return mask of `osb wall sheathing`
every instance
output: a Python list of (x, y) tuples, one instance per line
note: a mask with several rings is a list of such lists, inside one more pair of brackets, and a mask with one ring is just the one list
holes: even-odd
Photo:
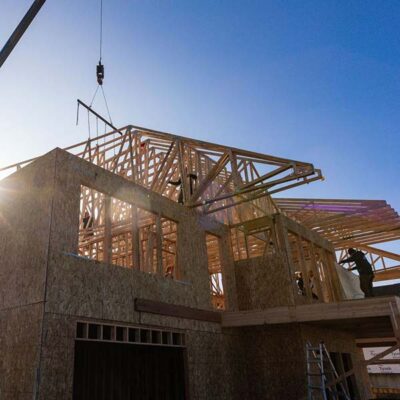
[[(230, 378), (230, 373), (228, 355), (228, 347), (220, 328), (218, 324), (162, 316), (143, 313), (139, 315), (137, 325), (165, 327), (184, 331), (187, 350), (187, 369), (189, 380), (189, 389), (190, 399), (208, 400), (215, 399), (231, 399), (232, 380)], [(74, 349), (77, 317), (46, 313), (44, 324), (44, 332), (46, 340), (42, 350), (41, 371), (40, 400), (54, 399), (61, 400), (72, 399), (73, 381)]]
[[(105, 321), (119, 321), (125, 323), (161, 325), (183, 329), (187, 332), (188, 345), (192, 355), (204, 353), (204, 346), (196, 335), (208, 335), (210, 343), (213, 335), (221, 336), (218, 324), (139, 314), (134, 311), (134, 298), (139, 297), (200, 308), (211, 308), (208, 269), (206, 254), (205, 233), (209, 232), (219, 236), (225, 250), (229, 241), (225, 236), (229, 233), (223, 226), (207, 218), (200, 221), (196, 213), (160, 196), (60, 150), (56, 149), (0, 183), (9, 196), (2, 196), (0, 232), (1, 278), (1, 299), (2, 314), (0, 339), (2, 378), (0, 385), (2, 400), (6, 395), (10, 398), (33, 398), (37, 392), (41, 399), (71, 399), (74, 341), (77, 319), (99, 319)], [(103, 264), (77, 257), (80, 185), (85, 185), (112, 196), (152, 211), (178, 222), (178, 263), (183, 283), (125, 268)], [(203, 369), (201, 377), (219, 375), (197, 357), (189, 362), (191, 391), (199, 390), (194, 382), (200, 382), (195, 376)], [(235, 289), (232, 255), (224, 253), (221, 266), (231, 275), (226, 286)], [(18, 311), (16, 307), (37, 304), (30, 310)], [(229, 303), (234, 304), (235, 295), (228, 292)], [(222, 359), (217, 363), (219, 372), (225, 363)], [(6, 307), (15, 307), (12, 313), (3, 309)], [(219, 353), (214, 345), (215, 354)]]
[[(2, 206), (0, 240), (1, 269), (6, 285), (1, 281), (1, 298), (3, 310), (1, 314), (0, 349), (4, 355), (0, 363), (1, 373), (0, 384), (2, 399), (32, 399), (36, 390), (40, 399), (72, 399), (73, 359), (76, 322), (81, 319), (167, 327), (185, 330), (188, 358), (189, 388), (191, 400), (234, 399), (298, 399), (299, 391), (305, 390), (305, 369), (304, 340), (312, 335), (316, 340), (322, 337), (328, 346), (333, 337), (339, 346), (352, 338), (328, 332), (317, 334), (315, 329), (310, 332), (296, 325), (235, 329), (222, 332), (218, 324), (179, 319), (134, 312), (134, 298), (140, 297), (201, 308), (211, 308), (205, 244), (205, 231), (218, 235), (223, 249), (229, 248), (229, 241), (223, 228), (208, 220), (199, 220), (194, 213), (173, 202), (60, 150), (56, 150), (15, 174), (16, 180), (8, 187), (21, 193), (9, 196), (9, 202)], [(77, 257), (79, 202), (80, 185), (88, 186), (112, 196), (162, 214), (178, 222), (178, 263), (184, 282), (179, 282), (129, 269), (97, 263)], [(245, 288), (238, 295), (239, 307), (262, 308), (287, 304), (290, 300), (289, 285), (284, 284), (286, 278), (279, 257), (267, 261), (272, 268), (260, 268), (255, 258), (241, 268), (236, 264), (237, 273), (235, 277), (231, 255), (222, 250), (222, 265), (228, 276), (224, 285), (229, 306), (235, 309), (236, 287)], [(43, 300), (46, 300), (46, 312), (43, 317)], [(15, 311), (5, 310), (5, 306), (14, 307)], [(259, 283), (254, 293), (254, 281)], [(4, 220), (12, 225), (4, 227)], [(10, 256), (12, 261), (2, 264)]]
[(39, 303), (35, 305), (23, 306), (0, 311), (0, 400), (13, 400), (17, 399), (26, 400), (32, 400), (37, 382), (37, 372), (39, 365), (41, 333), (41, 327), (43, 315), (43, 303)]
[(234, 357), (236, 362), (230, 365), (234, 396), (230, 398), (234, 400), (245, 399), (254, 399), (277, 400), (283, 399), (302, 400), (307, 397), (306, 376), (306, 362), (305, 343), (310, 340), (315, 346), (323, 340), (329, 352), (350, 353), (356, 372), (356, 378), (360, 395), (357, 400), (366, 400), (370, 399), (368, 390), (369, 384), (361, 372), (361, 363), (358, 357), (358, 350), (355, 345), (354, 338), (351, 334), (346, 332), (301, 324), (286, 324), (288, 325), (248, 327), (237, 329), (227, 329), (223, 331), (235, 347)]
[(367, 400), (373, 398), (373, 396), (370, 390), (370, 382), (367, 370), (363, 364), (364, 358), (362, 354), (362, 350), (357, 347), (355, 342), (355, 338), (351, 333), (340, 330), (340, 326), (334, 328), (320, 327), (313, 324), (301, 324), (301, 330), (303, 345), (308, 341), (315, 345), (323, 341), (327, 347), (329, 352), (333, 352), (350, 353), (351, 355), (353, 366), (354, 367), (357, 386), (361, 400)]
[(1, 400), (32, 399), (37, 385), (37, 371), (39, 367), (41, 334), (41, 326), (44, 310), (46, 272), (49, 246), (50, 222), (52, 211), (52, 198), (54, 178), (55, 155), (53, 153), (22, 169), (0, 182), (0, 396)]
[(237, 289), (238, 306), (239, 310), (263, 309), (273, 307), (288, 305), (294, 305), (292, 286), (290, 279), (290, 274), (285, 255), (278, 252), (276, 254), (236, 261), (235, 265)]
[[(179, 319), (134, 312), (134, 298), (143, 298), (205, 309), (211, 309), (208, 269), (205, 235), (207, 231), (220, 237), (222, 267), (228, 278), (226, 282), (228, 307), (234, 308), (236, 283), (233, 268), (233, 259), (229, 245), (229, 230), (211, 219), (205, 218), (200, 219), (194, 211), (188, 210), (182, 206), (60, 150), (56, 150), (56, 168), (54, 194), (54, 211), (51, 223), (49, 262), (47, 281), (46, 314), (44, 324), (44, 338), (41, 363), (40, 399), (70, 399), (72, 391), (73, 354), (76, 323), (78, 319), (84, 319), (168, 327), (185, 330), (189, 357), (188, 366), (190, 389), (194, 399), (217, 399), (225, 389), (216, 385), (226, 363), (222, 349), (221, 327), (217, 324)], [(79, 220), (79, 198), (81, 185), (87, 186), (111, 196), (172, 219), (178, 223), (177, 264), (183, 281), (177, 281), (131, 269), (99, 263), (76, 256), (77, 251)], [(204, 388), (208, 381), (214, 389)], [(214, 391), (215, 396), (210, 397), (209, 390)]]
[(305, 393), (305, 362), (301, 345), (301, 338), (298, 326), (290, 326), (246, 327), (246, 328), (223, 330), (231, 339), (232, 343), (235, 343), (235, 353), (236, 363), (229, 367), (235, 369), (232, 373), (236, 378), (233, 382), (235, 387), (233, 400), (246, 399), (260, 399), (271, 400), (286, 399), (301, 400)]
[[(48, 301), (46, 311), (66, 312), (72, 305), (67, 305), (60, 298), (59, 291), (68, 286), (81, 285), (78, 280), (84, 281), (86, 275), (91, 284), (75, 293), (75, 297), (63, 296), (72, 303), (80, 304), (89, 297), (96, 298), (100, 287), (110, 286), (106, 301), (110, 304), (125, 304), (131, 289), (124, 290), (124, 285), (131, 283), (137, 292), (131, 294), (135, 297), (153, 298), (179, 304), (183, 304), (201, 308), (211, 308), (209, 282), (205, 240), (205, 231), (195, 211), (189, 210), (174, 202), (63, 151), (57, 149), (54, 211), (50, 241), (51, 245), (48, 283)], [(177, 263), (181, 278), (189, 287), (177, 282), (164, 283), (164, 278), (159, 279), (147, 276), (139, 284), (135, 284), (139, 272), (116, 267), (108, 268), (100, 267), (93, 262), (87, 264), (87, 267), (72, 267), (77, 264), (70, 254), (77, 254), (80, 185), (84, 185), (124, 201), (133, 203), (139, 207), (162, 215), (178, 223)], [(161, 284), (160, 289), (154, 289), (153, 281)], [(169, 288), (166, 294), (162, 293), (165, 288)], [(148, 296), (144, 295), (149, 287)]]
[(44, 300), (45, 280), (49, 242), (50, 222), (53, 207), (52, 198), (54, 179), (55, 154), (51, 153), (45, 157), (6, 178), (0, 182), (0, 283), (0, 310), (18, 306), (36, 303)]

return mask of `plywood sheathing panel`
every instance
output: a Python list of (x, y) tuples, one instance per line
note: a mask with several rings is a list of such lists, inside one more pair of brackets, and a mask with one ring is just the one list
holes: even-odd
[(362, 400), (366, 400), (372, 398), (372, 394), (370, 390), (370, 383), (366, 368), (362, 364), (363, 358), (360, 358), (360, 350), (356, 345), (354, 333), (344, 331), (340, 330), (340, 326), (337, 326), (332, 329), (321, 327), (317, 327), (314, 325), (301, 324), (301, 334), (304, 348), (307, 341), (311, 342), (314, 346), (322, 341), (324, 342), (329, 352), (348, 353), (350, 354), (354, 370), (358, 389)]
[(284, 254), (276, 253), (276, 254), (242, 260), (235, 262), (236, 278), (238, 298), (238, 306), (239, 310), (265, 309), (266, 308), (294, 304), (291, 289), (290, 275)]
[(44, 341), (42, 350), (41, 367), (40, 373), (41, 377), (38, 400), (56, 399), (59, 400), (72, 400), (74, 361), (74, 350), (76, 330), (76, 320), (66, 316), (46, 313), (43, 323)]
[(279, 326), (268, 326), (248, 327), (236, 329), (223, 329), (227, 342), (235, 348), (234, 359), (230, 373), (231, 383), (235, 389), (232, 399), (264, 399), (268, 400), (285, 399), (301, 399), (306, 397), (306, 363), (305, 346), (306, 340), (316, 344), (323, 340), (330, 352), (350, 353), (356, 370), (356, 378), (360, 382), (359, 386), (362, 393), (361, 399), (366, 400), (365, 390), (361, 387), (368, 384), (360, 374), (361, 365), (357, 357), (357, 349), (354, 341), (354, 337), (350, 332), (341, 331), (337, 326), (334, 330), (302, 324), (287, 324)]
[[(270, 392), (270, 398), (290, 398), (300, 385), (304, 384), (304, 369), (300, 358), (289, 353), (298, 342), (298, 329), (295, 324), (287, 325), (284, 330), (277, 326), (239, 329), (240, 333), (221, 332), (220, 325), (133, 312), (133, 301), (135, 296), (201, 308), (210, 308), (210, 299), (204, 235), (208, 231), (226, 239), (223, 228), (207, 223), (208, 229), (199, 220), (196, 213), (122, 178), (59, 150), (56, 151), (21, 170), (30, 172), (39, 181), (43, 165), (53, 179), (54, 185), (49, 184), (50, 192), (55, 191), (52, 203), (53, 212), (42, 214), (49, 219), (52, 215), (51, 228), (45, 236), (50, 244), (47, 282), (46, 313), (44, 318), (43, 341), (40, 375), (39, 398), (71, 399), (72, 389), (72, 370), (75, 328), (77, 320), (82, 319), (176, 327), (185, 330), (187, 337), (190, 391), (193, 399), (238, 399), (255, 398), (267, 388)], [(107, 194), (177, 221), (184, 239), (178, 243), (179, 267), (184, 283), (175, 281), (129, 269), (100, 263), (76, 257), (78, 225), (80, 185), (86, 185)], [(288, 359), (292, 362), (288, 371), (294, 384), (288, 386), (284, 380), (284, 368)], [(41, 240), (38, 254), (45, 254), (36, 265), (47, 265), (47, 253), (40, 247), (47, 241)], [(28, 232), (33, 238), (38, 231), (33, 224)], [(43, 222), (40, 216), (26, 224)], [(26, 198), (35, 191), (28, 186)], [(234, 276), (227, 288), (234, 286)], [(302, 376), (302, 383), (298, 379), (300, 372)], [(20, 219), (27, 218), (28, 211)], [(235, 289), (227, 289), (232, 295)], [(6, 301), (12, 301), (13, 297), (9, 296)], [(44, 269), (40, 279), (45, 278)], [(56, 164), (50, 162), (51, 157)]]
[(231, 364), (229, 356), (232, 350), (226, 340), (224, 335), (198, 331), (188, 331), (186, 335), (186, 340), (188, 352), (188, 362), (189, 384), (191, 399), (206, 400), (231, 399), (235, 399), (235, 387), (232, 373), (235, 368), (230, 368)]
[[(204, 400), (221, 398), (226, 399), (232, 399), (229, 394), (225, 395), (227, 386), (232, 381), (228, 379), (219, 380), (228, 374), (225, 345), (219, 324), (214, 324), (201, 321), (183, 320), (175, 318), (147, 314), (143, 314), (140, 320), (134, 325), (160, 327), (183, 330), (185, 334), (188, 357), (188, 367), (191, 398)], [(42, 367), (41, 371), (42, 377), (39, 400), (45, 400), (52, 398), (59, 400), (68, 400), (72, 399), (75, 331), (78, 317), (46, 313), (44, 324), (44, 329), (46, 340), (43, 347)], [(85, 318), (85, 320), (94, 323), (105, 323), (114, 321)], [(211, 388), (204, 386), (208, 383), (213, 384)], [(209, 397), (213, 392), (214, 396)]]
[(50, 229), (50, 220), (53, 206), (52, 199), (54, 180), (55, 152), (51, 152), (36, 162), (17, 172), (0, 182), (0, 309), (35, 303), (39, 302), (44, 300), (45, 282)]
[(36, 373), (39, 366), (41, 333), (41, 329), (43, 313), (43, 303), (39, 303), (35, 305), (23, 306), (0, 311), (0, 398), (3, 400), (12, 400), (21, 398), (32, 399), (37, 385), (37, 377)]
[[(54, 209), (56, 214), (53, 220), (52, 230), (50, 262), (47, 311), (53, 311), (55, 306), (60, 312), (60, 307), (71, 307), (71, 314), (77, 314), (76, 308), (88, 307), (97, 309), (96, 315), (88, 314), (103, 319), (116, 312), (121, 314), (124, 308), (131, 310), (132, 297), (141, 297), (162, 300), (168, 298), (174, 300), (173, 288), (177, 288), (177, 297), (182, 304), (200, 308), (210, 308), (210, 298), (204, 237), (205, 233), (195, 211), (189, 210), (159, 195), (58, 149), (57, 154), (56, 192)], [(76, 182), (87, 186), (111, 196), (172, 219), (178, 223), (178, 268), (181, 274), (181, 279), (189, 284), (190, 288), (185, 285), (152, 276), (147, 276), (140, 272), (117, 267), (111, 268), (92, 263), (80, 270), (71, 266), (84, 262), (67, 255), (74, 250), (76, 236), (73, 232), (77, 232), (79, 203), (77, 196), (78, 187)], [(63, 290), (68, 290), (64, 297), (76, 305), (67, 305), (60, 298)], [(68, 229), (72, 232), (62, 232), (65, 228), (61, 221), (68, 221)], [(99, 313), (99, 305), (102, 301), (102, 311)], [(124, 293), (131, 293), (131, 298)], [(72, 272), (76, 273), (75, 278)]]
[(51, 152), (36, 162), (17, 172), (0, 182), (0, 373), (0, 399), (32, 399), (38, 384), (37, 371), (39, 367), (41, 337), (41, 323), (44, 311), (45, 285), (49, 247), (50, 223), (53, 207), (54, 171), (56, 152)]
[[(285, 399), (299, 399), (305, 396), (305, 364), (299, 327), (295, 325), (276, 327), (256, 327), (239, 329), (239, 336), (236, 351), (241, 354), (238, 358), (240, 363), (236, 367), (244, 377), (237, 382), (236, 391), (241, 394), (234, 399), (264, 399), (268, 400)], [(248, 383), (243, 386), (243, 380)]]

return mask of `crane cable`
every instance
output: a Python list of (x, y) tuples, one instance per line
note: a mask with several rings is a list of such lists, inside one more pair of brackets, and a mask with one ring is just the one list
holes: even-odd
[(99, 56), (100, 63), (101, 63), (102, 57), (102, 45), (103, 27), (103, 0), (100, 0), (100, 35)]
[[(103, 35), (103, 0), (100, 0), (100, 19), (99, 42), (99, 62), (96, 67), (97, 86), (90, 103), (90, 108), (91, 108), (96, 98), (100, 86), (104, 101), (110, 123), (113, 124), (105, 92), (103, 87), (104, 73), (104, 67), (102, 64), (102, 57)], [(89, 140), (91, 136), (90, 114), (88, 110), (88, 128)], [(78, 101), (76, 121), (76, 125), (80, 124), (79, 123), (79, 101)], [(98, 129), (98, 122), (96, 119), (96, 138), (99, 134)], [(106, 126), (104, 128), (106, 131)], [(115, 147), (114, 152), (115, 154)]]
[[(110, 123), (113, 123), (106, 96), (105, 91), (103, 87), (104, 73), (104, 65), (102, 64), (103, 44), (103, 0), (100, 0), (100, 16), (99, 39), (99, 61), (96, 67), (97, 86), (90, 103), (91, 108), (97, 96), (100, 87), (102, 94)], [(90, 135), (90, 125), (89, 127), (89, 137)]]
[(100, 0), (100, 16), (99, 39), (99, 61), (96, 67), (96, 76), (98, 85), (97, 86), (91, 101), (90, 106), (92, 106), (98, 92), (99, 86), (101, 88), (109, 117), (110, 115), (108, 105), (103, 87), (104, 73), (104, 65), (102, 64), (103, 44), (103, 0)]

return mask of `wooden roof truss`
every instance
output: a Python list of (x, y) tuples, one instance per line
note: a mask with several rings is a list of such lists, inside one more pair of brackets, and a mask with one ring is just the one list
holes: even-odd
[[(317, 180), (322, 179), (321, 171), (309, 163), (276, 157), (201, 141), (130, 125), (119, 130), (107, 133), (66, 148), (66, 150), (86, 160), (178, 202), (180, 189), (184, 204), (207, 214), (212, 213), (219, 220), (226, 223), (235, 223), (269, 214), (275, 210), (270, 196), (281, 191)], [(3, 169), (18, 168), (33, 160), (28, 160)], [(173, 186), (168, 181), (177, 181), (181, 178), (182, 186)], [(240, 207), (246, 202), (246, 207)]]

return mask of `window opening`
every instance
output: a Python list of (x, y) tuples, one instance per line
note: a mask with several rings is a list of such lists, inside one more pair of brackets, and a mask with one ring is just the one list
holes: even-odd
[(85, 257), (98, 261), (129, 268), (135, 268), (144, 272), (158, 274), (168, 278), (176, 278), (177, 274), (176, 261), (177, 257), (177, 223), (160, 215), (139, 208), (134, 205), (115, 198), (109, 197), (102, 193), (85, 186), (81, 186), (78, 254)]
[(220, 247), (219, 238), (215, 236), (210, 234), (206, 234), (207, 257), (208, 259), (208, 270), (210, 278), (211, 297), (214, 308), (219, 309), (224, 309), (225, 307), (224, 291), (222, 279), (222, 269), (220, 255)]

